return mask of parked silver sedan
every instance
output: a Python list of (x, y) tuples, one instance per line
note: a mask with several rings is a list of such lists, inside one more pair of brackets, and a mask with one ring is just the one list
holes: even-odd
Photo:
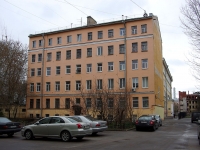
[(96, 119), (90, 116), (83, 116), (79, 115), (81, 116), (69, 116), (73, 119), (77, 119), (76, 120), (81, 122), (90, 123), (90, 125), (92, 129), (92, 134), (94, 135), (98, 133), (98, 132), (102, 132), (106, 130), (107, 130), (108, 126), (107, 125), (107, 121), (100, 120), (96, 120)]
[(79, 140), (81, 140), (84, 136), (92, 134), (92, 129), (90, 128), (90, 124), (88, 123), (79, 122), (70, 118), (66, 116), (50, 116), (52, 117), (47, 117), (42, 119), (31, 125), (24, 126), (21, 131), (21, 135), (27, 139), (31, 139), (35, 137), (58, 137), (62, 139), (64, 141), (69, 141), (74, 137), (75, 137)]

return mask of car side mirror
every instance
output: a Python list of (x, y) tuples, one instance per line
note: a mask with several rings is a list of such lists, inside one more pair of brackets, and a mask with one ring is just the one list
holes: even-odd
[(34, 124), (38, 125), (41, 123), (37, 122)]

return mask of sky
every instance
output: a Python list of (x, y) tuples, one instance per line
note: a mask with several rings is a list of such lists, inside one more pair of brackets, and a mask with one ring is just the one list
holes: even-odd
[(185, 5), (185, 0), (72, 0), (4, 0), (0, 0), (0, 30), (1, 40), (7, 34), (9, 38), (20, 41), (22, 43), (28, 45), (29, 41), (28, 35), (46, 31), (55, 30), (68, 27), (73, 27), (82, 25), (86, 24), (86, 20), (87, 16), (92, 16), (98, 23), (111, 21), (112, 20), (118, 20), (122, 19), (122, 15), (127, 16), (127, 18), (131, 18), (142, 17), (144, 13), (144, 9), (148, 14), (152, 13), (158, 17), (161, 33), (162, 41), (163, 55), (168, 65), (170, 72), (173, 78), (172, 88), (176, 87), (176, 98), (178, 98), (178, 91), (184, 91), (192, 93), (198, 91), (198, 82), (194, 78), (192, 74), (192, 70), (187, 61), (188, 55), (192, 48), (192, 47), (189, 43), (189, 38), (185, 35), (180, 23), (181, 13), (180, 8)]

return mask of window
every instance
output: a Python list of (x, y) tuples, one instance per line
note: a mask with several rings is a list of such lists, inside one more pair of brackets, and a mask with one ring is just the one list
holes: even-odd
[(82, 38), (82, 35), (81, 34), (77, 34), (77, 42), (81, 42)]
[(36, 99), (36, 109), (40, 109), (40, 99)]
[(51, 75), (51, 67), (47, 67), (46, 70), (46, 74), (47, 76)]
[(87, 90), (92, 89), (92, 80), (86, 80), (86, 89), (89, 89)]
[(42, 54), (38, 54), (38, 62), (41, 62), (42, 60)]
[(47, 53), (47, 61), (51, 61), (52, 55), (52, 53)]
[(132, 69), (134, 70), (138, 69), (138, 60), (132, 60)]
[(71, 72), (71, 66), (66, 66), (66, 74), (70, 74)]
[(148, 59), (142, 59), (142, 69), (147, 69), (148, 67)]
[(113, 55), (114, 54), (114, 50), (113, 46), (108, 46), (108, 55)]
[(125, 88), (125, 78), (120, 78), (120, 89)]
[(70, 89), (70, 81), (66, 81), (66, 90), (69, 91)]
[(70, 35), (71, 36), (67, 36), (67, 43), (71, 43), (72, 41), (72, 36)]
[(137, 52), (138, 50), (138, 43), (132, 43), (132, 52)]
[(148, 77), (142, 77), (142, 87), (144, 88), (148, 88)]
[(43, 40), (39, 40), (39, 47), (43, 46)]
[(49, 114), (45, 114), (45, 117), (49, 117), (50, 115)]
[(76, 90), (80, 90), (81, 88), (81, 81), (76, 81)]
[(101, 98), (97, 98), (96, 102), (96, 106), (97, 108), (101, 108), (102, 106), (102, 99)]
[(81, 73), (81, 65), (76, 65), (76, 73), (79, 74)]
[(125, 48), (124, 44), (120, 44), (122, 45), (119, 45), (119, 52), (120, 54), (124, 54), (125, 52)]
[(36, 46), (36, 41), (32, 41), (32, 47), (35, 48)]
[(50, 91), (50, 82), (46, 82), (46, 91)]
[(125, 28), (120, 28), (120, 36), (124, 36), (125, 34)]
[(35, 55), (32, 55), (32, 62), (35, 62)]
[(65, 101), (65, 107), (66, 109), (70, 109), (70, 98), (66, 98)]
[(30, 86), (30, 91), (33, 92), (34, 92), (34, 83), (31, 83)]
[(60, 75), (60, 66), (56, 66), (56, 75)]
[(71, 50), (67, 50), (66, 53), (66, 59), (71, 59)]
[(88, 40), (92, 40), (92, 32), (89, 32), (88, 35)]
[(76, 98), (76, 104), (80, 104), (80, 98)]
[(147, 42), (143, 42), (142, 41), (141, 46), (142, 51), (147, 51)]
[(120, 64), (120, 70), (125, 70), (125, 61), (121, 61), (119, 62)]
[(50, 99), (46, 99), (46, 108), (50, 108)]
[(87, 57), (92, 57), (92, 48), (87, 48)]
[(108, 71), (113, 71), (114, 70), (114, 66), (113, 62), (108, 62)]
[(134, 77), (133, 79), (132, 77), (132, 88), (138, 88), (138, 77)]
[(57, 44), (61, 44), (62, 42), (62, 38), (61, 37), (57, 37)]
[(114, 104), (113, 98), (109, 98), (108, 101), (108, 106), (109, 108), (113, 108), (113, 104)]
[(108, 79), (108, 89), (113, 89), (114, 87), (114, 79)]
[(48, 39), (48, 45), (51, 46), (52, 44), (52, 38)]
[(98, 31), (98, 39), (102, 39), (103, 37), (103, 31)]
[(111, 30), (108, 30), (108, 37), (110, 38), (114, 36), (114, 32), (113, 29), (109, 29)]
[(133, 97), (133, 108), (138, 108), (139, 107), (138, 98), (139, 97)]
[(77, 49), (77, 53), (76, 58), (81, 58), (81, 49)]
[(144, 97), (142, 98), (143, 102), (143, 108), (145, 108), (149, 107), (149, 102), (148, 97)]
[(35, 76), (35, 69), (33, 67), (31, 70), (31, 76)]
[(40, 92), (40, 83), (37, 83), (36, 90), (38, 92)]
[(61, 52), (56, 52), (56, 58), (57, 62), (59, 60), (61, 60)]
[(102, 63), (97, 63), (97, 70), (98, 72), (102, 72)]
[(37, 68), (37, 76), (41, 76), (41, 68)]
[(33, 114), (30, 114), (30, 118), (33, 118)]
[(126, 103), (125, 105), (125, 99), (124, 98), (120, 98), (119, 103), (119, 107), (121, 108), (125, 108)]
[(92, 64), (87, 64), (87, 73), (92, 72)]
[(30, 99), (30, 108), (33, 108), (34, 104), (34, 100), (32, 99)]
[(102, 46), (98, 46), (100, 47), (97, 47), (97, 55), (100, 56), (103, 54), (103, 50)]
[(132, 31), (132, 34), (137, 34), (137, 26), (133, 26), (131, 27)]
[(55, 91), (60, 91), (60, 81), (56, 81), (55, 84)]
[(22, 112), (26, 112), (26, 109), (22, 109)]
[(87, 108), (91, 108), (91, 98), (86, 98), (86, 106)]
[(141, 25), (141, 33), (147, 33), (147, 24), (143, 24), (145, 25)]
[(60, 108), (60, 99), (55, 99), (55, 108)]
[(98, 79), (97, 82), (97, 88), (98, 90), (102, 89), (102, 79)]

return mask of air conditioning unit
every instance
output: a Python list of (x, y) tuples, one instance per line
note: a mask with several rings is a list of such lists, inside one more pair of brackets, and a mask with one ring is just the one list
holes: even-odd
[(136, 90), (136, 88), (132, 88), (132, 91), (135, 92)]

